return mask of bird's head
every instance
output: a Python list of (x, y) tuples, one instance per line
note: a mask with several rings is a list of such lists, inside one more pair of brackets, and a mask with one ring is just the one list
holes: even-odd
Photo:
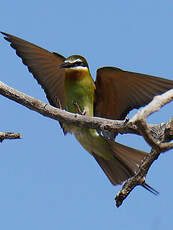
[(59, 64), (59, 68), (62, 68), (66, 70), (67, 71), (89, 71), (88, 63), (87, 62), (85, 58), (81, 56), (77, 55), (73, 55), (71, 56), (66, 59), (65, 58), (64, 64), (63, 62), (60, 66)]

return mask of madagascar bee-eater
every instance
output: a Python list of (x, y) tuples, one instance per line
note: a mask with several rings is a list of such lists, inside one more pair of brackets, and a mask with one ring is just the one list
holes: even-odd
[[(110, 119), (123, 120), (131, 109), (143, 106), (150, 102), (155, 95), (161, 94), (173, 87), (173, 81), (143, 74), (124, 71), (118, 68), (112, 67), (104, 67), (97, 70), (96, 82), (94, 82), (90, 72), (88, 64), (84, 57), (77, 55), (73, 55), (67, 58), (57, 53), (48, 51), (29, 42), (9, 34), (1, 32), (5, 38), (16, 51), (17, 55), (22, 58), (23, 63), (27, 66), (30, 71), (44, 90), (49, 101), (54, 107), (61, 108), (73, 113), (80, 113), (89, 116), (96, 116)], [(73, 134), (83, 147), (94, 157), (113, 185), (121, 184), (130, 177), (134, 175), (142, 161), (145, 157), (147, 153), (120, 144), (109, 138), (107, 138), (99, 133), (94, 129), (90, 129), (72, 126), (73, 125), (61, 124), (65, 133), (69, 132)], [(154, 193), (158, 193), (148, 185), (144, 183), (143, 186)]]

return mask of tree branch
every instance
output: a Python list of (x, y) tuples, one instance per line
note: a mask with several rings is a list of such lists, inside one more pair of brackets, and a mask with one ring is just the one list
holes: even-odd
[(7, 132), (0, 132), (0, 142), (1, 142), (5, 139), (21, 139), (22, 137), (19, 133)]
[(158, 157), (161, 153), (173, 148), (173, 143), (167, 143), (173, 139), (173, 118), (170, 121), (159, 124), (151, 125), (153, 124), (147, 124), (146, 120), (149, 115), (158, 110), (164, 105), (173, 100), (173, 89), (167, 92), (160, 96), (156, 96), (151, 103), (150, 103), (141, 110), (137, 112), (135, 116), (129, 121), (122, 121), (112, 120), (94, 117), (85, 116), (77, 114), (71, 113), (65, 111), (54, 107), (40, 101), (32, 97), (18, 91), (12, 88), (1, 82), (0, 83), (0, 94), (10, 99), (15, 101), (20, 104), (45, 116), (68, 124), (87, 128), (91, 128), (99, 130), (103, 132), (106, 131), (111, 131), (122, 134), (131, 133), (143, 136), (146, 141), (151, 147), (151, 151), (144, 160), (135, 176), (131, 178), (125, 183), (120, 191), (115, 198), (117, 207), (119, 207), (135, 186), (139, 185), (143, 185), (145, 181), (145, 177), (151, 165)]
[[(0, 83), (0, 94), (24, 106), (45, 116), (61, 122), (65, 122), (69, 124), (77, 126), (82, 127), (97, 129), (103, 131), (107, 130), (122, 134), (131, 133), (139, 135), (141, 135), (141, 134), (137, 128), (137, 126), (131, 122), (115, 120), (106, 119), (102, 118), (85, 116), (68, 112), (64, 110), (59, 109), (40, 101), (17, 90), (12, 88), (5, 84), (1, 82)], [(169, 122), (166, 122), (161, 124), (155, 125), (149, 125), (152, 135), (154, 135), (156, 139), (162, 140), (169, 137), (165, 137), (165, 131), (169, 126)], [(167, 136), (169, 136), (168, 133)]]
[[(157, 111), (164, 105), (173, 100), (173, 89), (159, 96), (154, 97), (152, 101), (142, 109), (137, 112), (134, 116), (129, 122), (137, 125), (138, 129), (140, 130), (141, 134), (149, 145), (151, 146), (151, 151), (144, 160), (136, 174), (126, 182), (121, 190), (116, 196), (115, 198), (116, 202), (116, 206), (119, 207), (122, 203), (124, 199), (128, 196), (135, 186), (139, 185), (143, 185), (145, 182), (145, 177), (149, 169), (154, 161), (159, 157), (160, 153), (161, 153), (173, 148), (173, 143), (164, 143), (163, 144), (164, 140), (159, 140), (152, 136), (151, 130), (149, 128), (146, 122), (148, 116)], [(173, 119), (171, 119), (169, 123), (169, 128), (168, 128), (170, 135), (171, 136), (172, 136), (173, 130)], [(170, 140), (169, 137), (168, 140)]]

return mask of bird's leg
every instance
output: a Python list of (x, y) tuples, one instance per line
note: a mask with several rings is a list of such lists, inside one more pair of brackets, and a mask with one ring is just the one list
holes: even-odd
[(59, 99), (56, 97), (55, 99), (58, 105), (58, 108), (62, 110), (63, 108), (61, 103)]
[(82, 113), (83, 116), (84, 114), (84, 117), (87, 113), (88, 112), (84, 109)]
[(58, 100), (58, 105), (59, 109), (63, 110), (62, 109), (62, 106), (60, 100)]
[(77, 102), (73, 102), (73, 103), (76, 108), (77, 112), (81, 115), (86, 115), (86, 111), (85, 108), (82, 112)]
[(82, 114), (81, 110), (77, 102), (73, 102), (74, 105), (76, 109), (77, 113)]

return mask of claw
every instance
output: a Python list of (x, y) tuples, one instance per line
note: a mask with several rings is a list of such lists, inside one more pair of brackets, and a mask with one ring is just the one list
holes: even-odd
[(62, 105), (59, 99), (56, 97), (55, 99), (58, 105), (59, 110), (60, 109), (63, 109)]
[(84, 109), (82, 112), (77, 102), (73, 102), (74, 106), (76, 107), (77, 113), (79, 113), (81, 115), (86, 115), (87, 111)]

